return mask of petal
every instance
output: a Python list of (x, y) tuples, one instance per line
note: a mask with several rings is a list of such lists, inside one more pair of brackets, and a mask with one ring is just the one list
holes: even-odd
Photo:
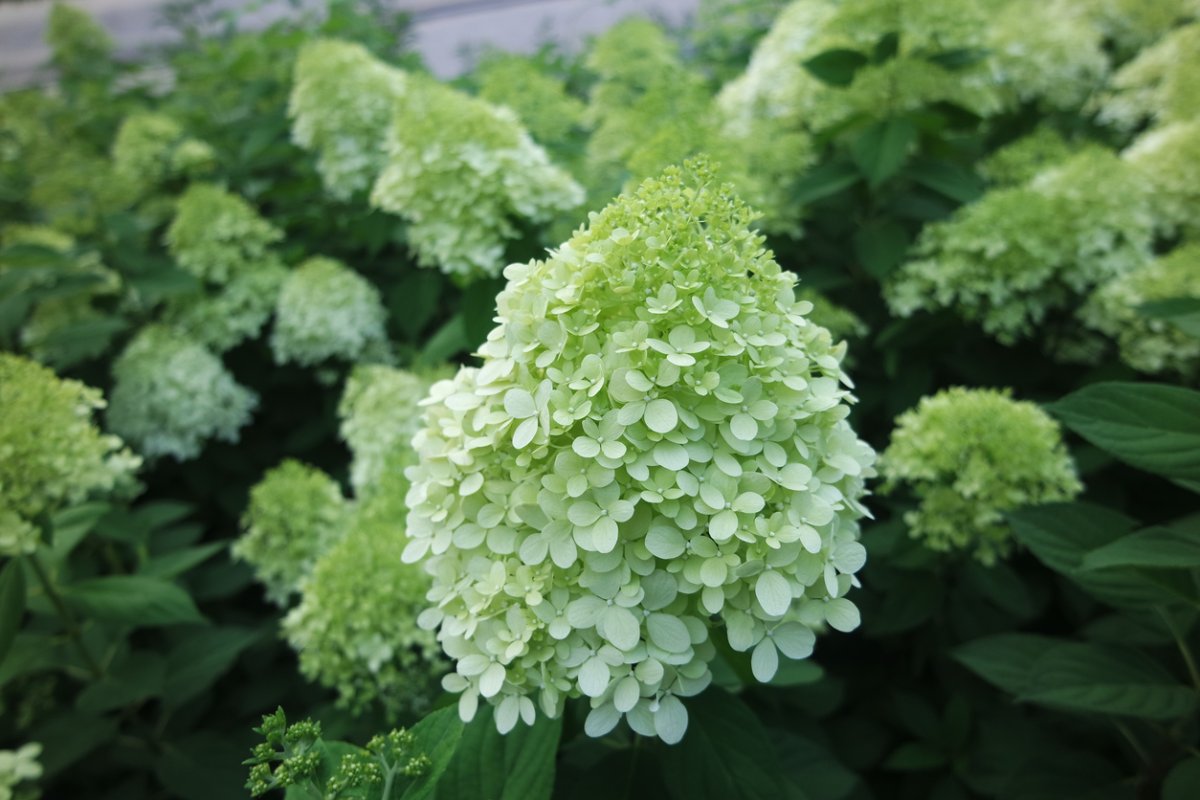
[(624, 713), (632, 709), (636, 704), (640, 697), (641, 686), (636, 678), (630, 674), (618, 682), (613, 697), (613, 703), (617, 711)]
[(494, 718), (497, 730), (501, 734), (506, 734), (514, 728), (519, 717), (520, 702), (517, 695), (509, 695), (500, 703), (496, 710)]
[(572, 448), (576, 454), (584, 458), (595, 458), (601, 451), (600, 444), (593, 439), (586, 437), (576, 437), (572, 443)]
[(845, 598), (839, 598), (828, 601), (825, 605), (825, 616), (828, 624), (836, 630), (847, 633), (856, 629), (861, 622), (861, 616), (859, 611), (853, 603)]
[(764, 611), (771, 616), (782, 616), (790, 607), (792, 600), (792, 593), (790, 585), (784, 575), (772, 570), (767, 570), (760, 575), (755, 586), (755, 594)]
[(764, 497), (754, 492), (744, 492), (735, 499), (732, 504), (734, 510), (744, 513), (756, 513), (762, 510), (765, 505)]
[(713, 540), (717, 542), (726, 542), (738, 531), (739, 521), (736, 512), (727, 509), (718, 513), (710, 519), (708, 531)]
[(654, 729), (658, 736), (667, 744), (675, 744), (682, 740), (688, 725), (688, 714), (685, 707), (679, 699), (672, 695), (667, 695), (659, 702), (658, 707), (654, 714)]
[(711, 558), (704, 561), (700, 570), (700, 575), (701, 581), (705, 586), (716, 587), (723, 585), (728, 575), (728, 568), (723, 559), (719, 558)]
[(690, 459), (686, 449), (681, 445), (672, 442), (662, 441), (654, 447), (653, 456), (656, 463), (666, 469), (677, 471), (683, 470), (688, 466)]
[(636, 647), (640, 639), (640, 626), (634, 614), (627, 609), (615, 605), (609, 607), (603, 612), (598, 629), (607, 641), (619, 650), (628, 651)]
[(534, 416), (537, 410), (533, 396), (525, 389), (513, 388), (506, 393), (503, 401), (505, 410), (508, 415), (516, 419), (523, 419)]
[(669, 400), (659, 398), (652, 401), (646, 406), (644, 418), (644, 422), (649, 429), (660, 434), (665, 434), (673, 430), (678, 422), (678, 412), (674, 404)]
[(604, 693), (608, 687), (611, 677), (609, 666), (599, 656), (593, 656), (581, 666), (578, 675), (578, 682), (580, 689), (585, 696), (592, 697), (598, 697)]
[(758, 433), (758, 423), (753, 417), (745, 413), (738, 413), (730, 421), (730, 430), (734, 437), (741, 441), (750, 441), (754, 440)]
[(506, 671), (503, 665), (497, 662), (493, 662), (484, 672), (480, 678), (479, 683), (479, 689), (480, 693), (483, 697), (488, 698), (495, 696), (503, 687), (506, 676)]
[(797, 660), (806, 658), (812, 654), (815, 641), (815, 636), (812, 630), (798, 622), (789, 622), (781, 625), (771, 632), (771, 636), (779, 650), (786, 656), (791, 659)]
[(647, 620), (647, 629), (650, 640), (658, 647), (672, 653), (684, 653), (691, 647), (691, 640), (687, 628), (679, 618), (668, 614), (655, 613), (650, 615)]
[(591, 542), (595, 551), (602, 554), (611, 552), (616, 547), (618, 540), (618, 524), (610, 517), (603, 517), (596, 522), (591, 531)]
[(591, 710), (585, 721), (585, 731), (588, 736), (595, 738), (602, 737), (615, 728), (621, 718), (621, 713), (611, 703), (605, 703)]
[(601, 517), (602, 510), (595, 504), (589, 501), (584, 500), (573, 503), (568, 510), (567, 515), (569, 521), (574, 525), (584, 527), (595, 524)]
[(645, 546), (654, 556), (664, 559), (675, 559), (685, 551), (685, 542), (683, 537), (677, 529), (658, 525), (650, 530), (645, 539)]
[(772, 640), (768, 637), (763, 639), (754, 649), (751, 660), (752, 671), (756, 679), (763, 683), (769, 682), (774, 676), (778, 669), (779, 662), (778, 653)]
[(538, 421), (534, 416), (526, 419), (519, 424), (514, 432), (513, 439), (513, 446), (517, 449), (522, 449), (532, 441), (538, 430)]

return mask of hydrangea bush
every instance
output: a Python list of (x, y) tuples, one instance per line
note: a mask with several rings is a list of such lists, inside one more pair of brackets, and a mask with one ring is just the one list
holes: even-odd
[(711, 681), (712, 637), (721, 636), (737, 651), (754, 650), (755, 677), (770, 681), (780, 657), (805, 658), (825, 625), (852, 631), (859, 615), (846, 595), (865, 560), (856, 525), (874, 454), (845, 421), (852, 401), (840, 363), (846, 349), (804, 316), (812, 306), (793, 298), (794, 276), (781, 270), (748, 226), (753, 214), (701, 164), (666, 172), (618, 199), (545, 260), (510, 266), (498, 306), (500, 323), (480, 350), (482, 365), (433, 386), (416, 448), (421, 461), (411, 472), (408, 561), (423, 560), (434, 581), (423, 624), (433, 626), (457, 669), (445, 686), (461, 693), (460, 714), (471, 720), (481, 698), (495, 706), (499, 730), (534, 721), (535, 701), (546, 716), (559, 716), (567, 696), (590, 697), (587, 733), (600, 737), (625, 717), (635, 731), (676, 743), (687, 729), (687, 711), (678, 698), (697, 694)]

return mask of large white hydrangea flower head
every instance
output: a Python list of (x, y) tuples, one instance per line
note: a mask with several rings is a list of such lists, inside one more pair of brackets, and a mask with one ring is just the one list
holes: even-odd
[(353, 361), (368, 355), (383, 356), (387, 353), (386, 313), (379, 291), (366, 279), (340, 262), (330, 258), (314, 257), (301, 264), (288, 275), (279, 293), (270, 347), (278, 364), (293, 362), (303, 365), (314, 365), (331, 358)]
[(806, 658), (825, 625), (848, 631), (858, 624), (858, 611), (846, 596), (865, 557), (856, 526), (874, 455), (846, 421), (853, 399), (841, 363), (846, 348), (806, 317), (811, 305), (795, 299), (795, 276), (782, 270), (749, 226), (753, 213), (695, 161), (622, 195), (545, 260), (508, 266), (495, 328), (478, 352), (483, 362), (433, 386), (414, 445), (420, 460), (410, 471), (407, 561), (422, 560), (434, 580), (422, 624), (437, 628), (440, 642), (457, 669), (443, 684), (460, 695), (460, 714), (470, 720), (481, 699), (494, 705), (500, 731), (534, 718), (536, 702), (546, 716), (560, 715), (566, 697), (589, 697), (588, 734), (601, 736), (624, 718), (640, 733), (676, 743), (686, 731), (687, 713), (679, 699), (702, 691), (711, 680), (712, 636), (725, 636), (737, 651), (753, 651), (754, 673), (763, 682), (773, 677), (780, 656)]

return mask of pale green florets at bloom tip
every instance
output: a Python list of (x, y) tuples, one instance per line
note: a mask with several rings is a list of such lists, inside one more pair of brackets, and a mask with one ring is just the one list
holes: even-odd
[(556, 717), (568, 697), (589, 697), (588, 734), (601, 737), (623, 718), (639, 733), (677, 743), (688, 725), (682, 698), (708, 686), (717, 630), (739, 651), (752, 651), (755, 676), (770, 681), (780, 657), (805, 658), (823, 628), (853, 629), (859, 612), (846, 596), (866, 558), (856, 527), (875, 455), (847, 424), (852, 397), (840, 364), (846, 349), (804, 316), (812, 306), (794, 297), (795, 276), (781, 270), (749, 225), (754, 215), (700, 162), (669, 170), (617, 199), (546, 260), (508, 266), (506, 288), (497, 298), (499, 325), (478, 352), (483, 362), (431, 387), (422, 428), (412, 442), (421, 460), (410, 471), (407, 561), (422, 561), (434, 580), (422, 624), (433, 628), (456, 667), (443, 686), (460, 694), (460, 715), (470, 720), (481, 700), (496, 706), (495, 724), (503, 732), (541, 712)]
[(1082, 490), (1074, 465), (1062, 443), (1059, 425), (1035, 404), (1013, 400), (1008, 391), (953, 388), (923, 399), (917, 407), (899, 416), (889, 447), (880, 458), (880, 471), (886, 480), (884, 492), (909, 484), (920, 505), (903, 516), (911, 534), (934, 551), (965, 550), (986, 565), (1010, 553), (1013, 541), (1004, 514), (1021, 506), (1069, 500)]
[(1108, 91), (1097, 100), (1100, 121), (1131, 131), (1146, 121), (1163, 124), (1193, 120), (1200, 116), (1200, 86), (1194, 78), (1200, 70), (1200, 21), (1176, 29), (1142, 51), (1113, 75)]
[(226, 283), (239, 273), (267, 259), (269, 247), (282, 239), (282, 233), (265, 219), (245, 200), (214, 185), (198, 184), (190, 187), (179, 200), (175, 216), (166, 234), (166, 244), (171, 255), (181, 267), (205, 281), (220, 284)]
[(115, 169), (131, 178), (144, 188), (152, 188), (171, 178), (201, 174), (214, 164), (216, 155), (206, 143), (188, 136), (180, 123), (165, 114), (149, 112), (138, 112), (126, 118), (119, 129), (112, 147), (112, 156)]
[(133, 477), (141, 460), (129, 452), (118, 437), (101, 433), (93, 419), (94, 413), (106, 405), (100, 392), (76, 381), (60, 379), (44, 366), (14, 355), (0, 353), (0, 489), (0, 555), (13, 556), (31, 552), (37, 545), (36, 519), (84, 500), (93, 494), (132, 488)]
[(978, 165), (978, 171), (992, 184), (1002, 186), (1017, 186), (1025, 183), (1041, 173), (1067, 160), (1077, 149), (1054, 128), (1047, 126), (1040, 126), (1032, 133), (1021, 137), (999, 148)]
[(247, 423), (258, 402), (257, 394), (237, 383), (218, 357), (202, 346), (163, 326), (149, 326), (138, 333), (116, 360), (113, 367), (114, 386), (107, 415), (108, 425), (148, 458), (170, 456), (178, 460), (188, 460), (198, 455), (207, 439), (237, 442), (239, 430)]
[(293, 460), (287, 460), (267, 473), (251, 490), (249, 503), (242, 521), (244, 532), (233, 548), (234, 555), (252, 564), (258, 578), (266, 587), (269, 598), (283, 606), (298, 591), (303, 580), (311, 572), (319, 557), (345, 535), (349, 520), (349, 508), (337, 483), (320, 470)]
[(576, 131), (582, 127), (585, 107), (581, 101), (567, 93), (564, 81), (543, 69), (532, 59), (515, 55), (505, 54), (488, 57), (476, 68), (474, 76), (479, 86), (479, 96), (491, 104), (511, 108), (537, 142), (553, 150), (566, 146)]
[(1181, 234), (1191, 239), (1200, 234), (1200, 116), (1190, 121), (1171, 124), (1151, 129), (1143, 134), (1123, 153), (1123, 157), (1150, 189), (1150, 200), (1160, 232), (1169, 236)]
[(21, 794), (14, 795), (13, 791), (21, 782), (36, 781), (43, 775), (43, 769), (38, 760), (42, 752), (42, 744), (31, 741), (15, 750), (0, 750), (0, 800), (8, 800)]
[(281, 289), (289, 274), (288, 270), (274, 255), (268, 254), (260, 260), (246, 266), (223, 285), (210, 285), (195, 293), (174, 298), (168, 303), (162, 321), (185, 336), (217, 353), (222, 353), (255, 336), (262, 330), (276, 307)]
[(334, 259), (315, 257), (303, 263), (288, 275), (279, 294), (270, 347), (277, 363), (295, 362), (304, 365), (314, 365), (332, 357), (354, 362), (365, 356), (385, 357), (387, 349), (386, 314), (378, 289), (361, 276)]

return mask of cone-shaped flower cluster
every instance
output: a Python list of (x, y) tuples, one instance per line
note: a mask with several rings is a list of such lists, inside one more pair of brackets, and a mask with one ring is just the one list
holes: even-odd
[(1174, 30), (1140, 53), (1113, 75), (1109, 92), (1102, 98), (1099, 117), (1102, 121), (1131, 129), (1148, 120), (1160, 124), (1188, 121), (1200, 117), (1200, 87), (1194, 78), (1200, 69), (1200, 21)]
[(300, 265), (288, 275), (279, 294), (271, 345), (276, 363), (294, 362), (304, 365), (314, 365), (332, 357), (353, 361), (370, 354), (380, 358), (386, 352), (387, 340), (385, 328), (386, 314), (378, 290), (364, 278), (341, 263), (330, 258), (314, 257)]
[(249, 267), (272, 258), (268, 248), (282, 238), (282, 233), (261, 216), (245, 200), (216, 186), (200, 184), (190, 187), (180, 199), (175, 217), (166, 234), (168, 250), (179, 266), (203, 280), (223, 285)]
[(484, 363), (434, 385), (415, 446), (421, 461), (410, 473), (407, 561), (423, 560), (432, 577), (431, 607), (423, 616), (457, 666), (444, 685), (460, 694), (460, 714), (470, 720), (481, 698), (495, 706), (501, 732), (535, 716), (534, 699), (547, 716), (560, 714), (567, 696), (590, 697), (589, 734), (602, 736), (625, 716), (636, 731), (675, 743), (686, 731), (687, 713), (678, 697), (697, 694), (711, 681), (712, 636), (726, 637), (739, 652), (753, 649), (755, 675), (770, 680), (780, 657), (805, 658), (825, 624), (844, 631), (856, 626), (859, 612), (845, 596), (865, 558), (856, 523), (874, 455), (846, 422), (852, 400), (840, 363), (845, 350), (805, 316), (811, 306), (794, 298), (795, 276), (781, 270), (748, 224), (754, 215), (700, 162), (672, 169), (616, 200), (546, 260), (507, 267), (508, 287), (498, 296), (498, 324), (479, 351)]
[(134, 338), (115, 362), (113, 368), (114, 386), (107, 415), (109, 427), (149, 458), (167, 455), (179, 460), (187, 460), (199, 454), (205, 441), (214, 438), (232, 442), (237, 441), (239, 429), (246, 424), (258, 401), (256, 394), (237, 383), (218, 357), (201, 345), (170, 329), (158, 325), (145, 328)]
[(100, 392), (76, 381), (59, 379), (47, 368), (17, 356), (0, 353), (0, 471), (0, 556), (11, 556), (33, 551), (39, 541), (34, 519), (86, 499), (93, 492), (108, 492), (130, 481), (141, 460), (127, 451), (118, 437), (102, 434), (93, 421), (93, 412), (105, 406)]
[(1062, 441), (1059, 425), (1035, 404), (1013, 400), (1007, 391), (955, 388), (922, 399), (917, 408), (900, 415), (889, 446), (880, 459), (880, 471), (886, 479), (885, 491), (907, 483), (920, 502), (918, 508), (904, 515), (911, 535), (935, 551), (966, 550), (986, 565), (1012, 550), (1011, 532), (1003, 514), (1020, 506), (1073, 499), (1082, 488)]
[(266, 585), (268, 597), (283, 605), (300, 587), (301, 582), (311, 571), (318, 558), (345, 534), (349, 511), (338, 484), (320, 470), (290, 459), (268, 472), (251, 491), (249, 504), (243, 519), (244, 533), (234, 547), (234, 554), (252, 564), (259, 580)]
[(112, 147), (112, 157), (115, 169), (131, 178), (140, 186), (147, 189), (152, 188), (171, 178), (195, 175), (203, 172), (212, 165), (216, 157), (211, 147), (202, 141), (188, 136), (181, 124), (166, 114), (148, 112), (138, 112), (126, 117), (118, 131)]

